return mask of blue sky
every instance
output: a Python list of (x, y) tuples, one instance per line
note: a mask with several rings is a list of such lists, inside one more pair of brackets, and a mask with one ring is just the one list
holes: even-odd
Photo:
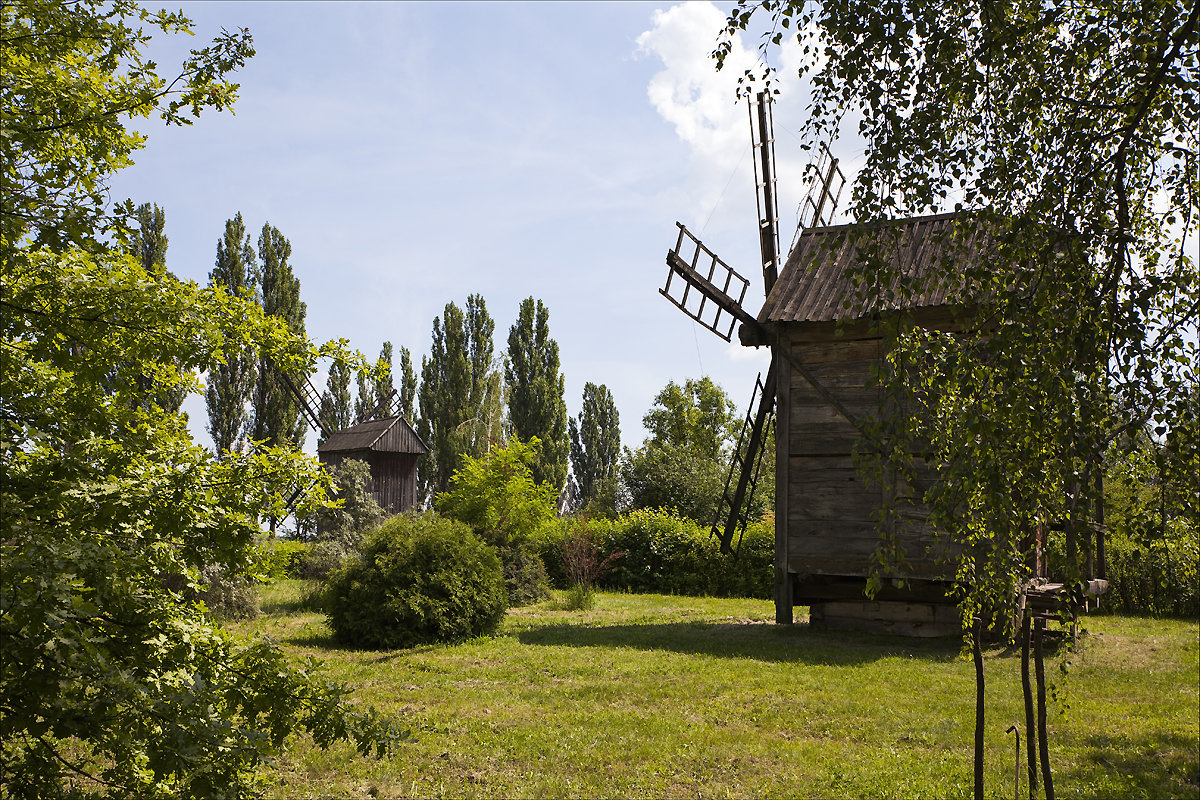
[[(640, 420), (666, 382), (709, 374), (743, 407), (768, 354), (727, 344), (691, 321), (658, 294), (679, 219), (751, 281), (750, 311), (762, 301), (747, 109), (735, 101), (736, 76), (754, 61), (754, 39), (740, 42), (731, 67), (718, 76), (709, 60), (726, 8), (708, 3), (293, 3), (183, 3), (197, 36), (154, 46), (163, 73), (223, 28), (249, 27), (258, 53), (236, 77), (241, 87), (235, 115), (207, 113), (190, 129), (138, 121), (150, 144), (111, 185), (113, 199), (157, 203), (167, 212), (168, 265), (178, 276), (205, 284), (226, 219), (241, 211), (253, 236), (268, 221), (290, 239), (311, 340), (344, 338), (372, 358), (386, 339), (411, 349), (418, 367), (429, 346), (432, 321), (446, 304), (480, 292), (496, 322), (496, 353), (501, 353), (521, 300), (532, 295), (546, 303), (562, 360), (569, 414), (578, 414), (585, 381), (608, 385), (619, 407), (624, 444), (636, 447), (645, 435)], [(792, 77), (775, 109), (782, 246), (792, 239), (806, 162), (797, 134), (807, 97)], [(185, 405), (199, 440), (208, 444), (204, 403), (198, 396)], [(837, 148), (852, 174), (854, 152)]]

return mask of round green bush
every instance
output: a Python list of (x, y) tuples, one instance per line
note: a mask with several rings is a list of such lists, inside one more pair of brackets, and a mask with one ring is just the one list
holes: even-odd
[(394, 517), (366, 538), (358, 557), (350, 560), (332, 575), (325, 598), (335, 639), (342, 644), (369, 649), (403, 648), (420, 644), (461, 640), (493, 632), (507, 609), (508, 600), (502, 568), (496, 552), (475, 535), (467, 525), (431, 514), (417, 516), (405, 515)]

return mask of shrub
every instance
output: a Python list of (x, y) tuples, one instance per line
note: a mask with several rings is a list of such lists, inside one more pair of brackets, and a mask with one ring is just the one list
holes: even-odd
[(573, 519), (560, 519), (551, 524), (541, 526), (529, 539), (527, 545), (529, 550), (537, 554), (542, 562), (551, 585), (560, 589), (568, 588), (569, 584), (563, 564), (563, 545), (567, 536), (575, 523)]
[(499, 548), (521, 546), (542, 526), (554, 521), (557, 491), (547, 483), (535, 484), (531, 467), (536, 460), (539, 441), (535, 436), (527, 444), (514, 439), (503, 447), (495, 447), (479, 459), (464, 455), (461, 468), (456, 471), (451, 479), (451, 491), (437, 495), (437, 509), (453, 518), (468, 524), (487, 542)]
[(310, 544), (292, 539), (278, 539), (261, 545), (257, 551), (257, 562), (253, 571), (269, 580), (276, 580), (301, 577), (301, 568), (310, 551)]
[(1200, 587), (1198, 583), (1198, 564), (1200, 553), (1196, 535), (1181, 535), (1140, 544), (1128, 537), (1115, 535), (1106, 542), (1107, 577), (1110, 583), (1109, 591), (1102, 599), (1102, 607), (1117, 612), (1193, 618), (1200, 616)]
[(498, 553), (501, 561), (509, 601), (512, 606), (521, 606), (530, 604), (546, 598), (549, 594), (550, 581), (542, 557), (528, 545), (500, 549)]
[(348, 558), (356, 554), (366, 532), (378, 527), (386, 517), (386, 512), (377, 504), (369, 490), (371, 478), (370, 468), (365, 462), (355, 459), (347, 459), (329, 469), (340, 506), (322, 508), (315, 516), (316, 534), (311, 545), (298, 559), (296, 566), (296, 577), (324, 580)]
[(773, 519), (769, 517), (748, 526), (736, 556), (723, 554), (709, 528), (661, 510), (640, 510), (622, 517), (610, 525), (603, 547), (623, 551), (624, 556), (600, 583), (604, 586), (646, 592), (659, 592), (689, 595), (734, 596), (769, 598), (773, 595), (774, 551)]
[(260, 612), (260, 602), (256, 582), (244, 574), (232, 573), (224, 564), (209, 564), (200, 569), (200, 580), (206, 587), (198, 593), (199, 598), (216, 617), (229, 619), (256, 618)]
[(596, 581), (611, 569), (614, 563), (624, 555), (621, 551), (612, 551), (605, 555), (603, 548), (599, 545), (597, 531), (586, 519), (568, 534), (562, 545), (562, 562), (569, 584), (567, 609), (588, 609), (594, 605), (594, 588)]
[(356, 553), (358, 549), (342, 541), (332, 540), (316, 542), (309, 547), (301, 559), (298, 569), (298, 577), (308, 579), (325, 580), (343, 564), (348, 558)]
[(350, 560), (331, 576), (326, 598), (335, 640), (347, 645), (375, 649), (410, 647), (418, 644), (459, 640), (493, 632), (503, 615), (508, 602), (503, 573), (498, 555), (465, 525), (430, 513), (421, 516), (403, 515), (394, 517), (367, 537), (358, 556)]

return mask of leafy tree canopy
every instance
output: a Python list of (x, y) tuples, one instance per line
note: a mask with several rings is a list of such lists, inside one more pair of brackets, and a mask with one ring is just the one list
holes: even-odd
[(450, 491), (437, 496), (438, 511), (472, 526), (488, 542), (499, 547), (510, 547), (522, 544), (542, 525), (554, 519), (557, 490), (548, 483), (536, 483), (531, 469), (536, 462), (539, 444), (536, 439), (526, 443), (514, 438), (506, 445), (493, 448), (481, 458), (464, 456), (461, 467), (453, 474)]
[[(306, 729), (321, 746), (352, 738), (363, 751), (388, 747), (400, 734), (373, 714), (350, 709), (340, 701), (346, 691), (288, 663), (277, 647), (228, 636), (195, 602), (201, 568), (216, 563), (246, 574), (261, 514), (280, 512), (283, 491), (295, 483), (310, 485), (320, 474), (316, 464), (297, 454), (275, 450), (217, 459), (192, 442), (181, 416), (139, 403), (142, 377), (171, 389), (250, 344), (287, 368), (306, 370), (318, 351), (258, 307), (218, 286), (205, 289), (148, 271), (110, 236), (121, 220), (105, 210), (105, 183), (144, 142), (122, 120), (158, 112), (169, 122), (185, 123), (204, 107), (225, 107), (235, 88), (222, 77), (253, 53), (248, 33), (222, 34), (212, 47), (193, 53), (176, 82), (166, 83), (140, 54), (153, 26), (171, 34), (191, 29), (180, 15), (148, 13), (133, 2), (15, 2), (2, 5), (3, 203), (0, 210), (3, 258), (0, 456), (0, 725), (5, 794), (20, 798), (94, 794), (147, 797), (247, 796), (261, 790), (258, 768), (281, 751), (291, 731)], [(304, 499), (309, 508), (319, 502), (322, 489)]]
[[(960, 584), (969, 589), (964, 616), (988, 606), (1007, 620), (1015, 586), (1027, 577), (1028, 536), (1034, 525), (1065, 520), (1074, 542), (1100, 498), (1100, 454), (1125, 432), (1149, 423), (1159, 437), (1181, 424), (1195, 395), (1200, 281), (1194, 257), (1200, 196), (1199, 5), (1178, 0), (1068, 4), (1030, 0), (980, 5), (951, 0), (886, 3), (846, 0), (820, 2), (738, 2), (713, 54), (719, 69), (732, 48), (732, 36), (758, 18), (767, 25), (761, 51), (768, 61), (785, 36), (797, 38), (800, 78), (812, 91), (804, 136), (807, 146), (836, 139), (846, 118), (857, 118), (866, 158), (854, 184), (850, 213), (859, 223), (955, 209), (965, 213), (946, 257), (922, 275), (900, 275), (885, 235), (868, 246), (852, 277), (858, 287), (850, 311), (901, 305), (935, 285), (949, 286), (979, 309), (975, 325), (953, 334), (919, 328), (905, 312), (877, 318), (890, 352), (880, 377), (886, 395), (877, 435), (888, 464), (867, 465), (892, 496), (883, 526), (904, 523), (903, 505), (928, 503), (935, 523), (964, 546), (958, 564)], [(912, 487), (923, 462), (945, 465), (935, 485), (914, 495), (898, 491), (893, 469)], [(743, 86), (779, 87), (785, 79), (768, 70), (744, 75)], [(1087, 553), (1080, 547), (1061, 578), (1079, 579)], [(881, 559), (885, 572), (904, 560), (888, 543)]]
[(510, 329), (505, 364), (505, 376), (508, 386), (509, 417), (516, 437), (525, 440), (536, 438), (540, 441), (541, 451), (533, 468), (537, 482), (547, 481), (560, 489), (566, 481), (569, 450), (563, 376), (561, 372), (558, 345), (549, 333), (548, 311), (541, 301), (530, 297), (522, 301), (517, 319)]
[(630, 508), (666, 509), (690, 518), (703, 525), (713, 524), (728, 468), (726, 462), (737, 426), (736, 408), (723, 389), (707, 377), (687, 380), (682, 386), (672, 381), (656, 396), (654, 405), (643, 418), (643, 424), (651, 434), (636, 451), (627, 451), (621, 467), (622, 480)]

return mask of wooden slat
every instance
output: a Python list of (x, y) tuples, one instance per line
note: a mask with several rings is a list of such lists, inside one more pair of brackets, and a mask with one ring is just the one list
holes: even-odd
[(896, 635), (926, 637), (954, 636), (960, 634), (960, 616), (954, 604), (946, 603), (863, 602), (825, 602), (813, 604), (810, 608), (810, 619), (814, 625), (831, 629), (856, 630)]

